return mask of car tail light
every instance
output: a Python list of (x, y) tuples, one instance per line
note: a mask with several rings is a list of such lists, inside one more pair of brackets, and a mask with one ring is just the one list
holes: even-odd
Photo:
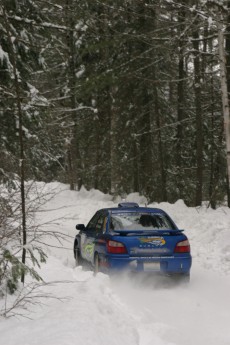
[(127, 253), (127, 250), (125, 246), (121, 243), (116, 241), (108, 240), (106, 244), (107, 249), (108, 253), (117, 254), (123, 254)]
[(190, 251), (190, 245), (188, 240), (183, 240), (185, 241), (178, 242), (174, 250), (175, 253), (189, 253)]

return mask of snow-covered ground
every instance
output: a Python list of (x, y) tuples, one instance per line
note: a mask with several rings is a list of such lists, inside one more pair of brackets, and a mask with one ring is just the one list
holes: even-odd
[[(145, 281), (131, 280), (122, 276), (110, 278), (100, 272), (95, 278), (92, 272), (75, 266), (72, 252), (73, 240), (76, 233), (75, 227), (76, 223), (87, 223), (97, 209), (114, 205), (111, 197), (95, 190), (87, 191), (83, 188), (80, 192), (69, 191), (67, 186), (56, 183), (46, 185), (40, 184), (44, 191), (56, 190), (57, 194), (36, 212), (36, 222), (43, 225), (45, 231), (61, 231), (70, 237), (62, 245), (53, 237), (45, 238), (49, 258), (39, 271), (45, 282), (50, 283), (40, 287), (35, 294), (47, 296), (34, 299), (40, 303), (29, 305), (30, 313), (25, 314), (31, 318), (14, 317), (7, 319), (0, 319), (0, 345), (111, 345), (115, 344), (136, 345), (230, 345), (230, 210), (224, 206), (215, 210), (204, 208), (188, 208), (181, 200), (173, 204), (163, 203), (150, 205), (163, 209), (170, 214), (179, 227), (184, 229), (190, 240), (193, 258), (190, 284), (185, 286), (171, 285), (168, 281), (156, 279)], [(126, 199), (144, 204), (145, 199), (137, 194), (132, 194)], [(5, 301), (0, 301), (1, 308)]]

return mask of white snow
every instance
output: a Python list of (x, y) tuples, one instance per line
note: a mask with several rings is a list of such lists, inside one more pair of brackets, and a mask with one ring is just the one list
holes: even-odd
[(78, 78), (82, 77), (82, 76), (85, 72), (85, 66), (83, 65), (81, 65), (79, 70), (75, 73), (76, 77)]
[(4, 51), (1, 45), (0, 46), (0, 65), (2, 66), (4, 61), (4, 59), (6, 63), (8, 68), (8, 72), (10, 73), (11, 78), (13, 78), (13, 68), (11, 63), (10, 62), (9, 56), (7, 52)]
[[(60, 232), (68, 235), (68, 240), (63, 242), (61, 247), (58, 240), (48, 236), (44, 239), (49, 257), (47, 263), (42, 265), (39, 273), (48, 284), (39, 287), (34, 293), (38, 297), (33, 300), (41, 303), (28, 305), (29, 310), (26, 314), (30, 319), (18, 316), (0, 320), (0, 345), (111, 345), (115, 344), (134, 345), (230, 345), (230, 330), (229, 325), (230, 313), (230, 210), (226, 207), (219, 207), (216, 211), (206, 207), (196, 208), (188, 208), (181, 199), (174, 204), (164, 203), (150, 205), (164, 209), (168, 212), (180, 228), (184, 229), (191, 242), (193, 261), (190, 285), (171, 285), (168, 280), (158, 278), (146, 280), (128, 278), (123, 275), (111, 278), (101, 272), (95, 277), (91, 271), (80, 267), (75, 267), (72, 250), (73, 240), (76, 233), (75, 227), (76, 223), (87, 223), (96, 210), (105, 207), (115, 206), (111, 197), (96, 190), (87, 191), (84, 187), (78, 192), (68, 190), (67, 186), (57, 183), (46, 184), (38, 183), (35, 187), (48, 194), (46, 202), (36, 214), (36, 223), (43, 224), (44, 233), (51, 231)], [(146, 199), (134, 192), (126, 198), (130, 201), (144, 203)], [(14, 296), (7, 301), (7, 305), (13, 302)], [(5, 306), (3, 299), (0, 303), (0, 309)], [(16, 314), (24, 310), (15, 309)], [(56, 194), (51, 198), (54, 190)]]
[(8, 53), (7, 53), (3, 50), (1, 44), (0, 47), (0, 60), (2, 64), (3, 62), (3, 61), (5, 58), (8, 62)]

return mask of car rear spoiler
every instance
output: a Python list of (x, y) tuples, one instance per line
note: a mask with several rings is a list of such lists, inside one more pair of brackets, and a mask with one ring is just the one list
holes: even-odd
[(181, 229), (177, 229), (173, 230), (169, 229), (170, 230), (112, 230), (113, 233), (116, 233), (120, 235), (135, 235), (143, 235), (143, 234), (152, 236), (153, 235), (177, 235), (183, 232), (185, 230)]

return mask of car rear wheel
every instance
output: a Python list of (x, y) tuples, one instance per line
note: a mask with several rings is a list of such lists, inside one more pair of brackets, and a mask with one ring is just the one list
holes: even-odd
[(79, 249), (77, 247), (75, 250), (75, 262), (76, 266), (78, 266), (82, 265), (82, 260)]

